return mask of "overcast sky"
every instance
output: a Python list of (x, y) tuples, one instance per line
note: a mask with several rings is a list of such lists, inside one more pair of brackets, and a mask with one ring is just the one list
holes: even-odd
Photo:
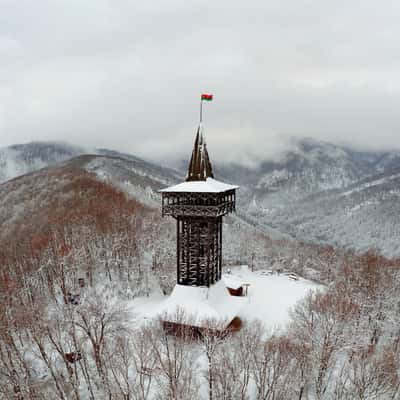
[(271, 1), (197, 0), (0, 0), (0, 146), (35, 140), (60, 140), (86, 146), (107, 147), (150, 158), (161, 159), (189, 153), (198, 120), (200, 92), (213, 92), (215, 101), (205, 104), (205, 127), (209, 150), (213, 157), (251, 159), (276, 155), (291, 137), (310, 137), (372, 149), (400, 149), (400, 2), (381, 0), (289, 0)]

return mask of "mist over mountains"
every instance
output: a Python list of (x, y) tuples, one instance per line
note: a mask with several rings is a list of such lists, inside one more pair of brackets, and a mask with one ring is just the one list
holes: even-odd
[(400, 152), (362, 152), (331, 144), (307, 139), (299, 141), (296, 151), (287, 152), (281, 160), (276, 162), (266, 161), (254, 169), (244, 168), (238, 165), (219, 165), (217, 171), (226, 179), (237, 182), (241, 187), (239, 203), (246, 214), (253, 216), (258, 223), (269, 225), (302, 240), (352, 248), (365, 251), (371, 248), (378, 249), (388, 256), (398, 256), (400, 252), (398, 241), (400, 236), (398, 213), (400, 158)]
[(32, 142), (25, 144), (18, 144), (3, 148), (0, 148), (0, 183), (31, 172), (77, 156), (89, 152), (89, 151), (77, 146), (59, 142)]
[[(296, 145), (274, 161), (264, 159), (255, 167), (248, 167), (235, 163), (220, 163), (213, 159), (214, 172), (217, 179), (240, 185), (237, 208), (240, 216), (266, 230), (278, 232), (306, 242), (327, 244), (364, 251), (375, 247), (388, 257), (400, 256), (400, 249), (397, 243), (400, 237), (400, 208), (399, 204), (400, 186), (400, 153), (395, 151), (389, 152), (362, 152), (329, 143), (302, 138)], [(0, 183), (45, 167), (56, 165), (70, 159), (89, 153), (100, 155), (92, 164), (93, 171), (109, 171), (115, 183), (125, 191), (136, 190), (128, 185), (130, 174), (135, 173), (143, 181), (141, 187), (149, 186), (156, 194), (157, 188), (149, 182), (158, 181), (160, 187), (181, 180), (186, 172), (186, 162), (177, 162), (178, 169), (170, 169), (131, 155), (105, 149), (87, 149), (63, 143), (34, 142), (0, 149)], [(129, 169), (123, 160), (128, 161)], [(154, 207), (158, 200), (154, 198)]]

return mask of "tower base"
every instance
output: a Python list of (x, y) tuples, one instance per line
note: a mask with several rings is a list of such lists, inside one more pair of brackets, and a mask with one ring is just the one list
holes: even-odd
[(168, 299), (163, 302), (158, 313), (166, 331), (177, 334), (184, 331), (184, 327), (192, 327), (194, 332), (204, 329), (217, 331), (234, 330), (240, 329), (241, 323), (238, 315), (241, 308), (247, 300), (246, 298), (240, 298), (231, 296), (223, 281), (220, 280), (209, 287), (189, 286), (177, 284)]

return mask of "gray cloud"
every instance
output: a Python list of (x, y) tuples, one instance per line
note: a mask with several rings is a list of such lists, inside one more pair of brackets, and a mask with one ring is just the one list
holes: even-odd
[(150, 2), (131, 0), (68, 0), (56, 2), (49, 0), (0, 0), (0, 146), (32, 140), (62, 140), (88, 146), (101, 146), (131, 152), (145, 157), (163, 159), (187, 154), (192, 142), (198, 117), (199, 94), (205, 90), (215, 94), (215, 102), (206, 105), (206, 132), (210, 153), (215, 157), (246, 161), (275, 156), (291, 141), (287, 138), (307, 136), (367, 149), (400, 149), (399, 121), (400, 87), (399, 3), (394, 1), (351, 0), (323, 1), (300, 0), (262, 1), (214, 1), (154, 0)]

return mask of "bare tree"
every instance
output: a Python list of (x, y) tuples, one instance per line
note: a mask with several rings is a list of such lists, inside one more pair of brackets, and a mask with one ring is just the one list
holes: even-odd
[(198, 385), (194, 368), (196, 358), (193, 349), (193, 337), (191, 329), (187, 329), (185, 324), (189, 319), (185, 316), (180, 314), (177, 325), (180, 326), (179, 335), (169, 334), (165, 331), (159, 323), (149, 326), (146, 332), (150, 340), (152, 352), (156, 362), (154, 370), (158, 372), (155, 376), (157, 381), (158, 391), (157, 398), (161, 399), (176, 400), (184, 400), (193, 398), (197, 392)]
[(348, 359), (347, 374), (348, 378), (347, 393), (348, 398), (361, 400), (368, 399), (380, 399), (385, 397), (390, 398), (395, 398), (398, 388), (399, 377), (395, 358), (395, 354), (387, 350), (379, 351), (373, 346), (368, 346), (365, 348), (361, 348), (357, 350), (351, 350)]
[(226, 328), (225, 321), (211, 319), (200, 322), (201, 328), (198, 330), (199, 334), (199, 342), (206, 357), (207, 363), (206, 377), (208, 384), (208, 396), (209, 400), (216, 398), (214, 392), (216, 391), (214, 385), (216, 378), (217, 356), (217, 352), (219, 348), (224, 342), (230, 333)]
[(149, 327), (144, 327), (139, 329), (135, 332), (134, 339), (132, 343), (133, 347), (133, 360), (136, 372), (136, 379), (134, 393), (136, 400), (146, 400), (149, 398), (154, 376), (159, 373), (158, 364), (151, 345), (151, 336), (148, 331)]
[(349, 336), (345, 332), (351, 330), (351, 321), (355, 319), (358, 314), (359, 309), (351, 300), (335, 292), (310, 294), (304, 301), (295, 308), (293, 315), (292, 333), (296, 340), (305, 344), (309, 349), (310, 365), (312, 365), (311, 387), (313, 392), (317, 399), (323, 399), (328, 390), (329, 384), (333, 381), (331, 380), (339, 350), (344, 346)]
[(125, 322), (127, 318), (126, 313), (118, 304), (107, 296), (106, 292), (100, 293), (92, 291), (86, 298), (76, 311), (76, 315), (74, 323), (77, 328), (86, 338), (90, 345), (97, 372), (101, 379), (104, 389), (109, 392), (108, 372), (105, 365), (106, 346), (111, 345), (114, 338), (123, 332), (127, 332)]
[[(263, 330), (259, 331), (255, 331), (255, 346), (252, 352), (252, 377), (255, 383), (257, 390), (257, 400), (292, 399), (296, 396), (295, 385), (299, 377), (298, 365), (295, 361), (294, 353), (297, 350), (289, 337), (276, 335), (265, 337), (266, 332)], [(297, 397), (301, 400), (301, 392)]]

